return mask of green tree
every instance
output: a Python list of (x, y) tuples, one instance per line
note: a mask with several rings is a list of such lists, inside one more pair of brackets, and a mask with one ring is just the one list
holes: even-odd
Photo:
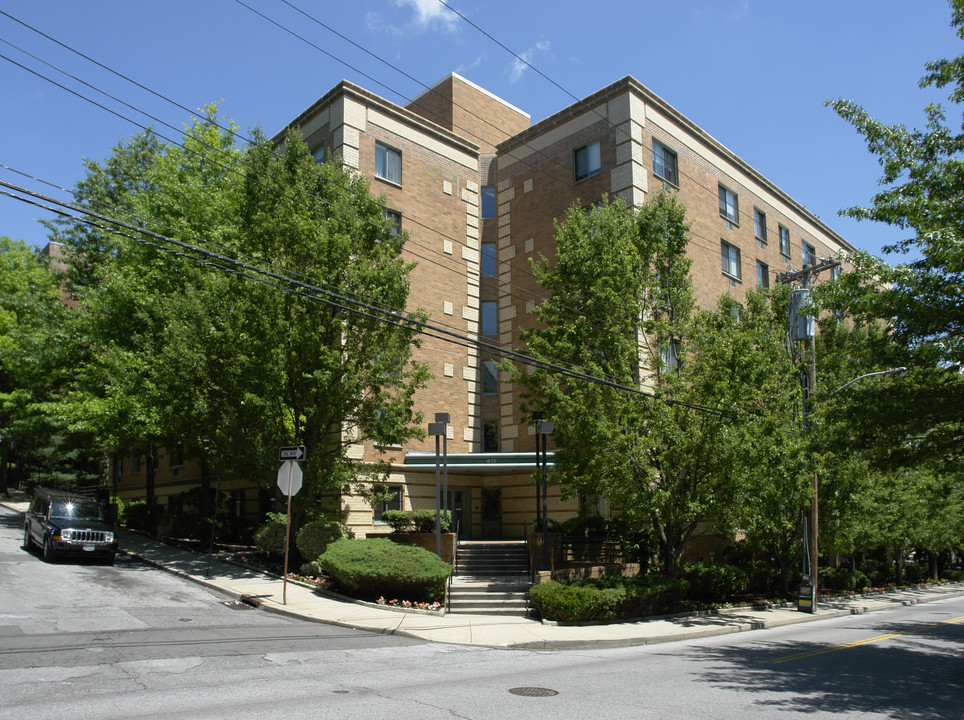
[[(890, 386), (879, 399), (903, 412), (880, 415), (897, 441), (891, 444), (902, 462), (941, 457), (947, 467), (961, 468), (964, 431), (961, 412), (964, 402), (964, 306), (961, 302), (964, 271), (964, 136), (958, 124), (947, 121), (947, 111), (942, 104), (927, 105), (925, 129), (883, 124), (853, 100), (840, 99), (828, 102), (836, 113), (856, 128), (882, 166), (881, 189), (868, 207), (854, 207), (842, 212), (847, 216), (886, 223), (907, 231), (909, 237), (885, 249), (886, 254), (898, 256), (913, 249), (919, 258), (891, 265), (868, 254), (856, 252), (847, 258), (855, 268), (825, 290), (824, 303), (850, 311), (859, 322), (885, 322), (896, 344), (908, 350), (909, 381)], [(958, 106), (964, 99), (964, 55), (953, 59), (929, 62), (921, 87), (951, 88), (950, 101)], [(964, 39), (964, 0), (951, 0), (952, 25)], [(870, 398), (869, 388), (860, 389), (854, 399)], [(905, 440), (914, 438), (910, 450)]]
[[(317, 501), (324, 490), (338, 490), (370, 466), (348, 458), (347, 445), (375, 438), (387, 445), (419, 434), (411, 396), (427, 377), (426, 368), (411, 361), (416, 329), (351, 312), (345, 303), (319, 303), (318, 295), (277, 277), (262, 283), (250, 278), (257, 273), (188, 251), (176, 255), (166, 251), (163, 239), (146, 241), (137, 234), (62, 222), (56, 236), (70, 246), (72, 288), (82, 305), (90, 351), (79, 369), (75, 389), (60, 411), (77, 426), (91, 429), (105, 446), (151, 448), (184, 444), (186, 453), (200, 461), (205, 483), (211, 470), (274, 487), (278, 444), (305, 444), (310, 449), (303, 490), (296, 498), (299, 510)], [(333, 162), (317, 166), (299, 135), (291, 134), (278, 152), (257, 132), (255, 144), (239, 149), (211, 107), (207, 116), (186, 128), (181, 147), (157, 142), (148, 132), (120, 145), (103, 165), (88, 162), (88, 174), (75, 193), (97, 211), (174, 238), (316, 286), (398, 308), (406, 307), (410, 266), (399, 259), (404, 237), (393, 236), (380, 203), (369, 195), (366, 182)]]
[(88, 438), (67, 432), (64, 427), (53, 424), (43, 409), (48, 402), (59, 397), (72, 365), (71, 350), (73, 346), (69, 321), (69, 310), (62, 300), (59, 277), (49, 266), (46, 258), (22, 242), (0, 236), (0, 492), (6, 493), (12, 463), (15, 457), (21, 480), (27, 471), (45, 483), (67, 487), (86, 484), (97, 478), (98, 462), (86, 450)]
[(556, 230), (557, 249), (554, 265), (544, 259), (533, 268), (548, 296), (535, 311), (543, 326), (524, 335), (529, 351), (539, 357), (624, 386), (646, 388), (652, 396), (633, 395), (616, 387), (540, 369), (532, 374), (517, 372), (515, 378), (525, 386), (526, 408), (542, 410), (556, 422), (557, 480), (572, 494), (603, 494), (630, 519), (650, 524), (658, 538), (662, 570), (674, 575), (686, 541), (707, 528), (728, 532), (737, 524), (744, 495), (736, 460), (749, 438), (738, 426), (764, 406), (771, 388), (772, 352), (783, 352), (781, 342), (767, 335), (775, 321), (764, 297), (752, 294), (745, 309), (726, 296), (715, 311), (696, 312), (685, 251), (689, 240), (684, 208), (672, 195), (660, 193), (636, 211), (606, 199), (588, 213), (575, 206)]

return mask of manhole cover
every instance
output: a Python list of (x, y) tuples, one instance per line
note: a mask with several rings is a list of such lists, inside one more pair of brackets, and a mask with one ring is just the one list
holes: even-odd
[(534, 687), (517, 687), (509, 690), (509, 693), (520, 696), (529, 697), (551, 697), (559, 694), (558, 691), (546, 688)]

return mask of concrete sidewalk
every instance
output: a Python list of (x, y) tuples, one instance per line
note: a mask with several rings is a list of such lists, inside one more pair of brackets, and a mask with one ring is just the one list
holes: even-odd
[[(833, 600), (822, 600), (815, 614), (802, 613), (793, 608), (750, 609), (746, 608), (729, 609), (710, 614), (688, 614), (627, 622), (570, 626), (524, 618), (449, 613), (443, 616), (416, 612), (403, 612), (374, 605), (327, 596), (311, 588), (288, 582), (285, 599), (282, 579), (257, 570), (186, 551), (131, 533), (120, 531), (121, 552), (233, 598), (254, 604), (262, 609), (303, 619), (383, 633), (403, 635), (435, 642), (498, 647), (545, 649), (634, 646), (762, 629), (896, 607), (964, 595), (964, 583), (955, 583)], [(0, 498), (0, 504), (21, 512), (26, 511), (26, 497)]]

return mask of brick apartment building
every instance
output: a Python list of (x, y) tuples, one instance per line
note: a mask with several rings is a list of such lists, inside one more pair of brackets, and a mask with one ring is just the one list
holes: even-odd
[[(625, 78), (532, 126), (527, 114), (454, 73), (403, 108), (349, 82), (341, 82), (294, 120), (319, 162), (336, 156), (370, 180), (372, 194), (383, 197), (387, 214), (409, 235), (404, 258), (418, 263), (411, 280), (410, 308), (427, 309), (433, 322), (466, 337), (520, 348), (520, 332), (531, 324), (534, 304), (541, 293), (528, 269), (529, 258), (554, 255), (553, 223), (575, 202), (588, 206), (607, 193), (639, 206), (658, 188), (672, 188), (686, 207), (693, 239), (689, 249), (697, 301), (708, 307), (724, 292), (740, 298), (748, 287), (773, 283), (776, 273), (854, 248), (812, 214), (631, 76)], [(430, 422), (438, 412), (451, 415), (447, 430), (449, 503), (463, 537), (519, 538), (535, 515), (535, 435), (532, 420), (522, 414), (516, 387), (500, 382), (489, 353), (425, 337), (415, 359), (427, 363), (434, 378), (416, 397), (416, 406)], [(350, 451), (361, 460), (383, 453), (394, 463), (388, 483), (397, 493), (394, 508), (435, 507), (435, 440), (431, 437), (402, 447), (353, 446)], [(196, 476), (177, 454), (159, 463), (156, 487), (160, 501), (191, 486)], [(358, 536), (386, 531), (362, 497), (342, 497), (347, 520)], [(121, 495), (142, 497), (139, 458), (120, 465)], [(231, 488), (239, 514), (252, 516), (264, 510), (256, 489)], [(576, 500), (561, 502), (558, 488), (550, 488), (550, 516), (562, 520), (579, 511)]]

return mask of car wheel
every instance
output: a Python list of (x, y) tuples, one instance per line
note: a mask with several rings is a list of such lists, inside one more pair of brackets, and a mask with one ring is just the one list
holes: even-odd
[(45, 538), (43, 546), (43, 560), (48, 563), (55, 563), (57, 558), (56, 552), (50, 539), (49, 538)]
[(115, 555), (112, 553), (106, 557), (105, 560), (105, 564), (109, 566), (113, 566), (115, 563)]
[(24, 550), (29, 551), (31, 550), (33, 544), (30, 535), (29, 530), (29, 526), (25, 525), (24, 532), (23, 542), (22, 546)]

